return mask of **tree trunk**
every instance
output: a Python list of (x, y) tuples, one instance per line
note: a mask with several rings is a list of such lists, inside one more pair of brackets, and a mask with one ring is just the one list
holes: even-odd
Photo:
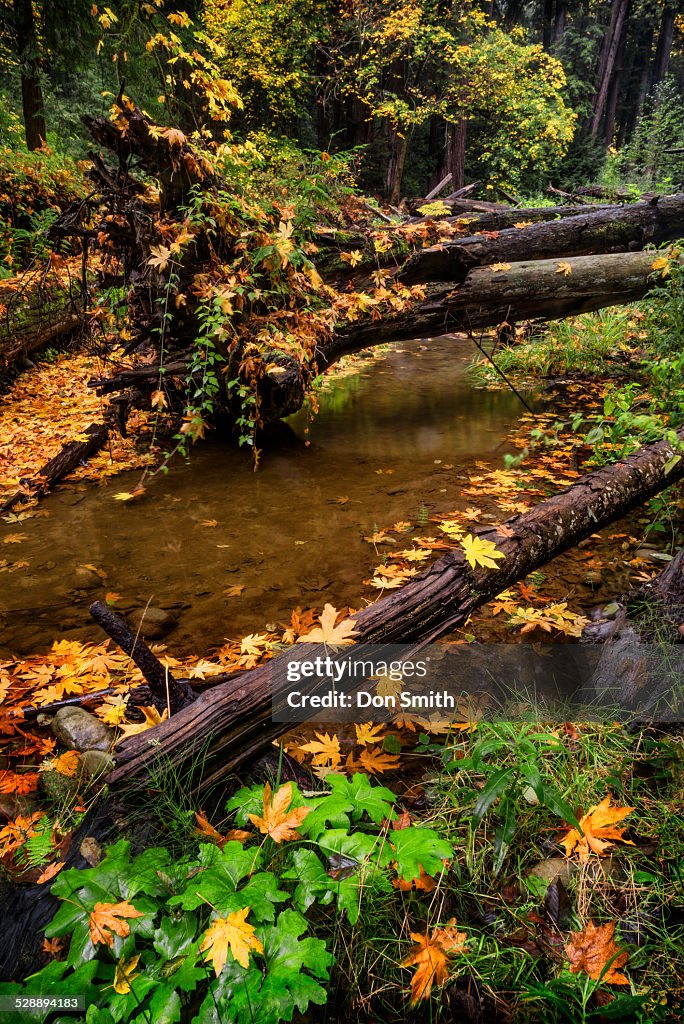
[(603, 52), (599, 68), (596, 93), (593, 105), (593, 116), (591, 126), (591, 136), (597, 138), (604, 118), (610, 82), (613, 74), (618, 51), (622, 38), (630, 5), (630, 0), (617, 0), (612, 4), (611, 19), (605, 40)]
[(467, 130), (467, 119), (463, 116), (454, 124), (449, 126), (447, 148), (447, 162), (445, 168), (445, 173), (450, 172), (452, 176), (452, 186), (455, 191), (463, 188), (465, 184), (465, 161)]
[[(684, 477), (684, 458), (672, 466), (673, 448), (665, 441), (646, 446), (622, 461), (590, 473), (528, 513), (510, 518), (500, 530), (493, 526), (477, 532), (481, 538), (493, 541), (505, 557), (495, 569), (470, 568), (460, 550), (448, 553), (405, 586), (355, 615), (356, 644), (423, 644), (434, 641), (465, 623), (473, 612), (508, 587), (635, 508), (641, 507), (648, 499)], [(154, 729), (127, 740), (117, 748), (117, 766), (108, 781), (114, 791), (145, 786), (150, 771), (160, 758), (169, 758), (179, 770), (201, 750), (206, 750), (217, 772), (202, 779), (205, 787), (263, 749), (284, 729), (272, 720), (272, 696), (287, 691), (286, 658), (280, 658), (200, 695), (194, 703)], [(324, 646), (307, 646), (302, 655), (311, 660), (329, 654)]]
[(612, 143), (615, 131), (617, 107), (624, 70), (623, 66), (625, 54), (626, 32), (621, 37), (613, 73), (610, 84), (606, 107), (605, 121), (603, 131), (604, 141), (607, 149)]
[(557, 0), (554, 24), (553, 40), (554, 44), (558, 43), (562, 38), (565, 33), (567, 22), (567, 17), (568, 3), (564, 0)]
[(407, 140), (406, 136), (390, 126), (389, 130), (390, 136), (390, 155), (387, 168), (386, 183), (386, 191), (388, 199), (391, 205), (398, 205), (401, 197), (401, 186), (407, 150)]
[(43, 111), (43, 98), (39, 74), (40, 62), (39, 49), (32, 0), (14, 0), (14, 14), (17, 43), (17, 55), (20, 68), (23, 115), (27, 148), (32, 151), (41, 148), (46, 142), (46, 124)]
[(446, 333), (479, 331), (505, 323), (512, 324), (538, 319), (552, 320), (597, 310), (608, 306), (634, 302), (643, 297), (654, 284), (653, 252), (577, 257), (565, 259), (566, 267), (560, 269), (557, 259), (510, 264), (507, 269), (477, 268), (470, 272), (463, 283), (447, 282), (425, 285), (425, 299), (416, 302), (408, 311), (397, 316), (357, 322), (347, 327), (340, 327), (329, 344), (322, 349), (318, 362), (319, 370), (326, 368), (345, 354), (395, 340), (440, 336)]
[(673, 39), (675, 12), (674, 7), (667, 2), (662, 13), (656, 54), (654, 62), (652, 81), (652, 86), (659, 84), (665, 77), (668, 71)]
[(473, 267), (490, 265), (499, 262), (569, 257), (641, 248), (649, 244), (658, 245), (684, 236), (684, 194), (611, 209), (607, 211), (591, 211), (571, 218), (539, 223), (520, 229), (512, 228), (501, 231), (493, 238), (481, 234), (463, 238), (419, 251), (407, 262), (400, 275), (401, 279), (410, 283), (445, 280), (462, 282)]

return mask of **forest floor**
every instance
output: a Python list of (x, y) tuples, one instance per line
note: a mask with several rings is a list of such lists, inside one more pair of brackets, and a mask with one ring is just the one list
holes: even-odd
[[(480, 1021), (674, 1020), (684, 1001), (680, 972), (684, 947), (684, 743), (676, 732), (606, 723), (488, 722), (470, 705), (455, 725), (441, 716), (380, 726), (301, 726), (284, 735), (279, 758), (264, 759), (251, 776), (288, 780), (302, 807), (310, 790), (324, 792), (329, 774), (362, 772), (392, 789), (400, 811), (392, 830), (414, 823), (432, 828), (454, 852), (412, 883), (398, 877), (388, 891), (365, 880), (370, 894), (355, 922), (340, 912), (317, 919), (316, 932), (338, 951), (326, 1019), (399, 1020), (414, 1002), (416, 1019)], [(103, 786), (82, 772), (77, 751), (60, 747), (48, 724), (59, 703), (76, 697), (121, 739), (159, 723), (159, 711), (134, 705), (129, 692), (143, 681), (139, 672), (111, 644), (56, 640), (49, 651), (0, 664), (0, 733), (5, 739), (0, 771), (0, 852), (6, 873), (16, 882), (49, 884), (59, 874), (76, 826)], [(462, 478), (461, 495), (469, 503), (436, 515), (379, 524), (368, 542), (368, 572), (358, 586), (357, 608), (402, 585), (476, 523), (501, 521), (574, 482), (585, 470), (591, 451), (568, 425), (575, 414), (591, 415), (601, 408), (607, 377), (569, 373), (548, 384), (543, 413), (524, 413), (507, 441), (526, 456), (503, 467), (490, 460), (477, 462)], [(487, 605), (447, 643), (571, 642), (614, 601), (658, 573), (658, 544), (644, 538), (652, 516), (645, 510), (589, 539)], [(101, 403), (84, 385), (97, 369), (95, 356), (64, 354), (23, 374), (0, 402), (0, 472), (10, 492), (70, 439), (102, 416)], [(201, 688), (216, 673), (249, 668), (271, 657), (275, 645), (291, 644), (316, 624), (321, 608), (298, 608), (277, 628), (255, 621), (253, 632), (191, 657), (174, 657), (173, 640), (153, 646), (163, 663)], [(166, 779), (150, 815), (158, 818), (171, 851), (200, 840), (225, 848), (237, 826), (249, 848), (249, 822), (235, 802), (224, 808), (236, 785), (224, 787), (202, 808)], [(134, 440), (149, 430), (144, 417), (132, 426), (134, 439), (115, 439), (62, 487), (153, 464), (160, 456)], [(22, 573), (22, 524), (50, 503), (28, 505), (7, 516), (0, 573)], [(580, 836), (543, 794), (560, 791), (584, 827)], [(352, 879), (362, 858), (347, 851), (352, 864), (330, 868), (331, 878)], [(47, 938), (44, 949), (48, 960), (64, 959), (64, 939)], [(508, 789), (497, 788), (483, 812), (480, 796), (504, 776)], [(268, 801), (258, 783), (244, 802)], [(103, 579), (99, 596), (115, 606)], [(271, 866), (277, 865), (278, 847), (270, 851)]]

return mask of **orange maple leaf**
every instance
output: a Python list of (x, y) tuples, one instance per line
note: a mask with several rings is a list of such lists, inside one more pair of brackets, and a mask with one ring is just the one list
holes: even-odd
[(418, 877), (410, 880), (405, 879), (399, 876), (392, 880), (392, 886), (400, 891), (418, 891), (431, 892), (435, 889), (437, 884), (435, 879), (424, 871), (423, 867), (419, 864), (420, 873)]
[(231, 830), (223, 835), (211, 824), (202, 810), (198, 813), (194, 813), (197, 824), (195, 829), (195, 833), (203, 838), (215, 843), (222, 849), (229, 841), (237, 841), (242, 842), (250, 836), (250, 833), (244, 830), (237, 829)]
[(64, 866), (64, 862), (54, 861), (46, 867), (36, 880), (36, 884), (44, 884), (52, 879), (61, 871)]
[(113, 932), (122, 937), (130, 935), (130, 926), (127, 919), (145, 916), (126, 900), (117, 904), (105, 903), (96, 903), (94, 909), (89, 915), (90, 939), (94, 946), (100, 943), (112, 947), (114, 942)]
[(570, 940), (565, 948), (570, 964), (570, 973), (578, 973), (582, 971), (595, 981), (602, 980), (609, 984), (629, 984), (628, 978), (617, 970), (628, 962), (629, 955), (627, 951), (620, 951), (614, 942), (615, 922), (597, 926), (590, 920), (585, 929), (580, 932), (571, 933)]
[(292, 801), (292, 782), (285, 783), (274, 795), (268, 782), (264, 785), (263, 802), (263, 816), (248, 814), (250, 821), (257, 826), (262, 834), (268, 835), (277, 843), (299, 838), (296, 827), (300, 825), (312, 808), (302, 807), (287, 811)]
[(576, 828), (570, 828), (566, 835), (560, 841), (568, 858), (575, 849), (581, 862), (586, 862), (592, 852), (602, 857), (614, 844), (614, 839), (632, 845), (631, 841), (623, 839), (624, 828), (615, 827), (616, 823), (622, 820), (633, 811), (633, 807), (612, 806), (610, 794), (597, 805), (593, 806), (579, 821), (583, 835)]
[(433, 930), (432, 934), (410, 933), (415, 944), (409, 955), (400, 964), (405, 967), (417, 966), (411, 982), (411, 1005), (415, 1005), (419, 1000), (428, 998), (434, 983), (441, 985), (447, 980), (449, 972), (447, 957), (463, 951), (467, 935), (457, 931), (454, 921), (450, 921), (446, 927)]

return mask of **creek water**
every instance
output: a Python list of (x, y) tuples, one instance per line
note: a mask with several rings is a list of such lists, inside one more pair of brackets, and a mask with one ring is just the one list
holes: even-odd
[[(29, 562), (25, 568), (0, 576), (0, 657), (41, 652), (57, 638), (102, 640), (102, 633), (88, 617), (89, 602), (111, 591), (121, 596), (115, 608), (123, 614), (150, 604), (173, 612), (179, 621), (165, 641), (175, 655), (204, 653), (224, 639), (263, 629), (269, 623), (287, 622), (293, 607), (363, 605), (361, 582), (381, 559), (363, 537), (398, 521), (426, 521), (430, 514), (473, 504), (460, 495), (465, 473), (474, 460), (504, 453), (506, 434), (521, 412), (520, 400), (508, 390), (477, 389), (469, 384), (467, 370), (473, 350), (463, 338), (448, 337), (425, 343), (401, 343), (357, 367), (358, 371), (336, 379), (321, 393), (316, 417), (300, 412), (283, 427), (264, 450), (259, 471), (253, 472), (248, 456), (229, 442), (213, 439), (194, 450), (189, 464), (177, 459), (167, 476), (157, 476), (142, 499), (125, 505), (113, 499), (115, 493), (135, 488), (139, 473), (123, 474), (100, 485), (72, 485), (59, 488), (42, 503), (48, 515), (21, 522), (25, 541), (11, 549), (11, 558)], [(227, 596), (226, 589), (243, 587), (239, 595)]]

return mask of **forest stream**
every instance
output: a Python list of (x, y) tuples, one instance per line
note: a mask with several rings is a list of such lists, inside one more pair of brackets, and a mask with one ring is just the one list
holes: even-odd
[(400, 343), (325, 385), (315, 417), (303, 411), (291, 418), (265, 448), (258, 471), (254, 473), (247, 454), (219, 438), (197, 447), (188, 463), (176, 458), (167, 477), (158, 477), (141, 501), (122, 504), (113, 495), (136, 486), (140, 472), (121, 475), (98, 487), (81, 483), (60, 488), (43, 503), (48, 514), (22, 523), (21, 557), (30, 563), (23, 572), (4, 575), (0, 600), (1, 654), (25, 655), (46, 649), (56, 638), (102, 641), (102, 633), (87, 613), (91, 601), (114, 593), (116, 610), (125, 614), (148, 605), (168, 611), (178, 621), (168, 640), (176, 656), (203, 652), (231, 637), (263, 628), (264, 624), (289, 620), (291, 608), (319, 606), (324, 598), (338, 606), (359, 604), (360, 580), (367, 576), (375, 554), (362, 537), (398, 520), (416, 519), (460, 505), (461, 472), (476, 459), (503, 455), (505, 437), (523, 410), (519, 398), (509, 390), (489, 390), (471, 386), (467, 371), (474, 352), (462, 338), (447, 337), (429, 342)]

